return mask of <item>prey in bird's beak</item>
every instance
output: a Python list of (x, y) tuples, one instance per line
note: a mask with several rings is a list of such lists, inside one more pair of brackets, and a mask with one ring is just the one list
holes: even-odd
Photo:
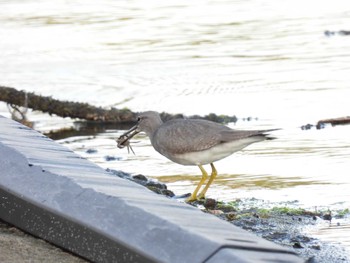
[(137, 124), (130, 129), (121, 135), (116, 141), (118, 143), (117, 146), (117, 147), (121, 149), (125, 147), (126, 146), (128, 150), (128, 153), (130, 153), (130, 149), (135, 156), (135, 153), (132, 148), (129, 140), (134, 136), (140, 132), (138, 129), (138, 124)]

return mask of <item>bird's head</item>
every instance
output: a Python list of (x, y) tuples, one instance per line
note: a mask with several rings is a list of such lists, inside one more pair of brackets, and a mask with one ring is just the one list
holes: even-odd
[(135, 131), (140, 132), (145, 132), (150, 138), (152, 135), (158, 128), (162, 123), (162, 121), (158, 112), (152, 111), (146, 111), (148, 112), (144, 112), (139, 115), (137, 121), (139, 122), (133, 127)]
[(153, 135), (153, 134), (158, 128), (162, 123), (159, 113), (152, 111), (148, 111), (146, 112), (140, 113), (137, 119), (137, 124), (120, 136), (118, 140), (118, 147), (122, 148), (127, 141), (128, 141), (137, 134), (141, 132), (145, 132), (151, 139)]

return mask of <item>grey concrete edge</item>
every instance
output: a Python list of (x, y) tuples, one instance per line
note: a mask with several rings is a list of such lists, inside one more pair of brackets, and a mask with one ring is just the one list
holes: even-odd
[[(0, 179), (0, 218), (26, 231), (94, 262), (228, 262), (233, 259), (237, 262), (270, 262), (263, 260), (268, 258), (276, 260), (288, 257), (288, 262), (303, 262), (292, 251), (261, 239), (216, 218), (184, 204), (158, 196), (139, 186), (118, 178), (109, 178), (104, 170), (93, 165), (39, 134), (9, 120), (0, 117), (0, 167), (2, 171)], [(88, 183), (94, 180), (107, 181), (107, 185), (99, 189), (90, 188)], [(51, 158), (50, 154), (37, 156), (37, 151), (52, 151), (55, 158)], [(88, 174), (86, 178), (79, 178), (81, 172)], [(62, 154), (69, 157), (56, 160)], [(23, 136), (30, 138), (31, 145)], [(10, 127), (3, 128), (3, 122)], [(207, 229), (214, 224), (215, 228)]]

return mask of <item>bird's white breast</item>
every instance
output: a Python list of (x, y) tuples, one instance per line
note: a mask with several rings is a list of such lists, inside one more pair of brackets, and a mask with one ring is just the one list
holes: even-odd
[(261, 137), (250, 137), (242, 139), (219, 144), (205, 150), (185, 153), (179, 154), (168, 154), (164, 156), (175, 162), (184, 165), (203, 165), (211, 163), (222, 159), (232, 154), (237, 151), (238, 151), (255, 142), (265, 140)]

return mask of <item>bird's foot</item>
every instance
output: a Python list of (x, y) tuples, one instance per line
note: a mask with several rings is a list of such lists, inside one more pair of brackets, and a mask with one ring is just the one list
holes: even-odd
[(186, 199), (186, 203), (187, 202), (202, 201), (205, 200), (205, 195), (203, 194), (201, 194), (197, 196), (193, 195), (192, 195)]
[(197, 196), (197, 200), (205, 199), (205, 194), (203, 193), (201, 193)]
[(186, 202), (192, 202), (197, 201), (197, 196), (192, 194), (191, 196), (186, 199)]

